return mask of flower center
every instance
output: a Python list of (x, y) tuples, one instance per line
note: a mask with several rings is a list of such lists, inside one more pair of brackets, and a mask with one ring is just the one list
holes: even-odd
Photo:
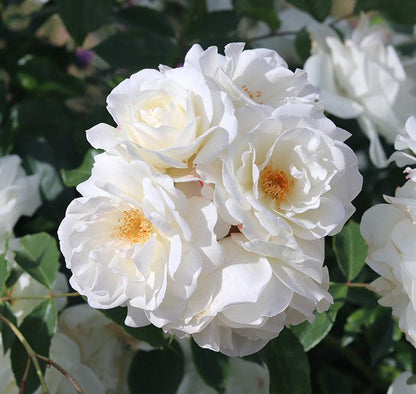
[(135, 243), (139, 243), (143, 245), (152, 235), (153, 231), (153, 226), (151, 222), (143, 215), (143, 212), (137, 209), (131, 209), (129, 210), (123, 211), (123, 217), (118, 219), (118, 222), (123, 224), (116, 227), (113, 234), (115, 237), (129, 242), (133, 244)]
[(294, 185), (294, 179), (284, 171), (276, 169), (274, 169), (270, 166), (266, 166), (260, 173), (260, 178), (262, 182), (264, 192), (268, 195), (275, 199), (278, 205), (286, 201), (287, 195), (290, 192)]
[(242, 90), (253, 100), (259, 103), (259, 104), (263, 104), (263, 102), (261, 101), (259, 101), (262, 95), (262, 93), (260, 90), (256, 90), (254, 93), (250, 90), (246, 84), (245, 83), (242, 87)]

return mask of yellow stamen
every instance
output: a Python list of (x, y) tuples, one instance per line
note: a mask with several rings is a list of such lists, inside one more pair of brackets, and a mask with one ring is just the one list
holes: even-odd
[(259, 103), (259, 104), (263, 104), (263, 102), (259, 101), (262, 95), (262, 93), (260, 90), (256, 90), (256, 91), (253, 95), (253, 93), (248, 87), (245, 83), (242, 87), (242, 90), (253, 100)]
[(118, 222), (124, 221), (121, 225), (116, 227), (113, 234), (114, 237), (127, 241), (132, 244), (137, 243), (144, 244), (152, 235), (153, 231), (153, 227), (151, 222), (144, 216), (143, 212), (137, 209), (131, 209), (129, 210), (123, 211), (123, 218), (118, 220)]
[(270, 166), (266, 166), (260, 173), (260, 178), (262, 182), (264, 192), (275, 199), (278, 205), (286, 201), (288, 193), (290, 192), (294, 185), (294, 179), (284, 171), (276, 169), (274, 169)]

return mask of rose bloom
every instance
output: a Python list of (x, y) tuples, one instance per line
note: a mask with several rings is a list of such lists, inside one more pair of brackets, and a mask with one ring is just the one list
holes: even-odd
[(277, 107), (289, 101), (314, 102), (317, 98), (316, 91), (308, 82), (306, 73), (302, 70), (298, 69), (294, 72), (288, 69), (286, 62), (273, 50), (262, 48), (244, 50), (244, 43), (231, 43), (225, 46), (225, 55), (218, 54), (218, 48), (213, 46), (204, 51), (197, 43), (189, 50), (185, 58), (184, 69), (197, 68), (206, 76), (215, 80), (222, 90), (232, 97), (235, 107), (258, 104)]
[(223, 253), (214, 233), (217, 217), (216, 209), (212, 203), (200, 197), (188, 197), (175, 187), (171, 178), (156, 171), (143, 161), (139, 160), (128, 162), (121, 157), (104, 154), (96, 155), (91, 178), (77, 187), (83, 197), (74, 200), (69, 206), (58, 231), (61, 249), (67, 265), (72, 271), (70, 282), (74, 289), (86, 296), (90, 305), (97, 308), (109, 308), (128, 305), (127, 325), (142, 326), (152, 323), (160, 328), (178, 318), (186, 307), (187, 300), (196, 288), (200, 272), (208, 272), (221, 264)]
[(368, 255), (365, 262), (381, 276), (370, 284), (381, 296), (379, 303), (384, 306), (391, 307), (393, 315), (399, 319), (399, 327), (406, 335), (407, 340), (416, 346), (416, 296), (415, 289), (416, 273), (415, 269), (416, 251), (416, 245), (414, 241), (416, 234), (416, 182), (411, 179), (402, 187), (397, 189), (395, 197), (384, 197), (391, 204), (377, 204), (364, 213), (361, 223), (361, 233), (368, 246)]
[(381, 167), (387, 165), (385, 154), (378, 136), (383, 136), (388, 143), (393, 144), (396, 136), (402, 130), (408, 117), (413, 114), (416, 104), (415, 86), (413, 80), (409, 79), (406, 74), (398, 55), (393, 47), (386, 42), (387, 32), (381, 25), (370, 26), (367, 17), (363, 15), (357, 27), (350, 36), (343, 43), (335, 32), (327, 26), (319, 25), (309, 28), (313, 39), (313, 55), (305, 62), (305, 68), (310, 82), (320, 88), (320, 98), (328, 112), (342, 118), (357, 118), (360, 125), (364, 132), (370, 140), (370, 157), (375, 165)]
[(233, 225), (239, 226), (241, 232), (249, 239), (261, 239), (266, 240), (271, 236), (295, 235), (304, 239), (316, 239), (339, 232), (345, 223), (355, 210), (351, 203), (361, 189), (362, 178), (358, 171), (356, 156), (344, 141), (350, 134), (338, 128), (324, 116), (319, 108), (311, 104), (287, 104), (273, 111), (270, 107), (242, 107), (236, 112), (241, 126), (239, 137), (229, 149), (228, 154), (217, 167), (202, 164), (197, 169), (203, 180), (214, 185), (214, 200), (223, 219)]
[(193, 68), (180, 68), (172, 69), (164, 67), (159, 71), (147, 69), (142, 70), (120, 83), (110, 94), (107, 99), (107, 108), (118, 126), (118, 131), (109, 125), (99, 124), (90, 130), (90, 142), (95, 146), (91, 139), (100, 141), (101, 145), (96, 147), (108, 150), (116, 149), (119, 144), (128, 144), (140, 151), (140, 155), (149, 163), (159, 168), (188, 168), (193, 163), (211, 161), (235, 138), (237, 125), (231, 100), (225, 93), (220, 91), (214, 82)]
[(282, 241), (277, 238), (266, 241), (249, 241), (239, 233), (223, 239), (221, 243), (225, 251), (224, 262), (218, 269), (207, 275), (200, 275), (197, 291), (189, 298), (188, 309), (194, 312), (185, 311), (182, 326), (171, 324), (165, 327), (182, 338), (184, 333), (191, 334), (198, 345), (231, 356), (244, 356), (258, 351), (271, 339), (275, 338), (286, 324), (298, 324), (306, 320), (312, 321), (315, 317), (313, 312), (316, 308), (319, 312), (327, 310), (333, 298), (327, 291), (329, 286), (328, 271), (323, 265), (324, 253), (323, 240), (311, 241)]
[(40, 179), (38, 175), (33, 175), (27, 176), (21, 166), (21, 159), (14, 155), (0, 157), (0, 236), (1, 238), (11, 232), (21, 215), (31, 216), (41, 203), (39, 191), (39, 183)]

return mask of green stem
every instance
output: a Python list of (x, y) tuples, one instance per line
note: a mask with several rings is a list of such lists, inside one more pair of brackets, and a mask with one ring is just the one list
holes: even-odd
[(49, 392), (41, 370), (37, 357), (37, 355), (32, 348), (18, 328), (10, 321), (4, 316), (0, 313), (0, 320), (7, 324), (25, 348), (30, 358), (33, 363), (41, 385), (44, 394), (48, 394)]
[(374, 291), (374, 289), (371, 285), (367, 283), (363, 283), (349, 282), (344, 283), (332, 282), (331, 280), (330, 285), (344, 285), (348, 287), (356, 287), (365, 288), (371, 291)]
[(76, 292), (71, 292), (73, 293), (69, 293), (55, 294), (51, 293), (50, 295), (40, 296), (28, 296), (14, 297), (10, 296), (4, 297), (0, 297), (0, 302), (6, 301), (25, 300), (45, 300), (59, 298), (73, 297), (77, 297), (81, 295), (80, 294)]

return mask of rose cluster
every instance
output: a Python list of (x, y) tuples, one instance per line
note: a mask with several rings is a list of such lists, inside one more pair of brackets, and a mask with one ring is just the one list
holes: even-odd
[(242, 356), (258, 351), (287, 325), (314, 319), (314, 311), (325, 311), (331, 303), (328, 272), (324, 265), (324, 237), (338, 233), (354, 210), (351, 202), (361, 189), (362, 179), (358, 171), (356, 156), (344, 142), (350, 135), (325, 117), (314, 88), (307, 81), (307, 74), (299, 69), (293, 72), (275, 51), (265, 49), (245, 50), (241, 42), (225, 46), (225, 55), (219, 54), (216, 46), (204, 50), (196, 44), (188, 52), (182, 67), (159, 66), (159, 70), (144, 69), (119, 84), (107, 98), (107, 108), (118, 127), (100, 124), (87, 131), (87, 139), (93, 147), (105, 151), (95, 157), (91, 177), (76, 188), (82, 196), (70, 204), (58, 232), (62, 252), (72, 273), (70, 283), (95, 308), (127, 307), (126, 324), (135, 328), (152, 324), (180, 337), (191, 335), (200, 346), (234, 356)]

